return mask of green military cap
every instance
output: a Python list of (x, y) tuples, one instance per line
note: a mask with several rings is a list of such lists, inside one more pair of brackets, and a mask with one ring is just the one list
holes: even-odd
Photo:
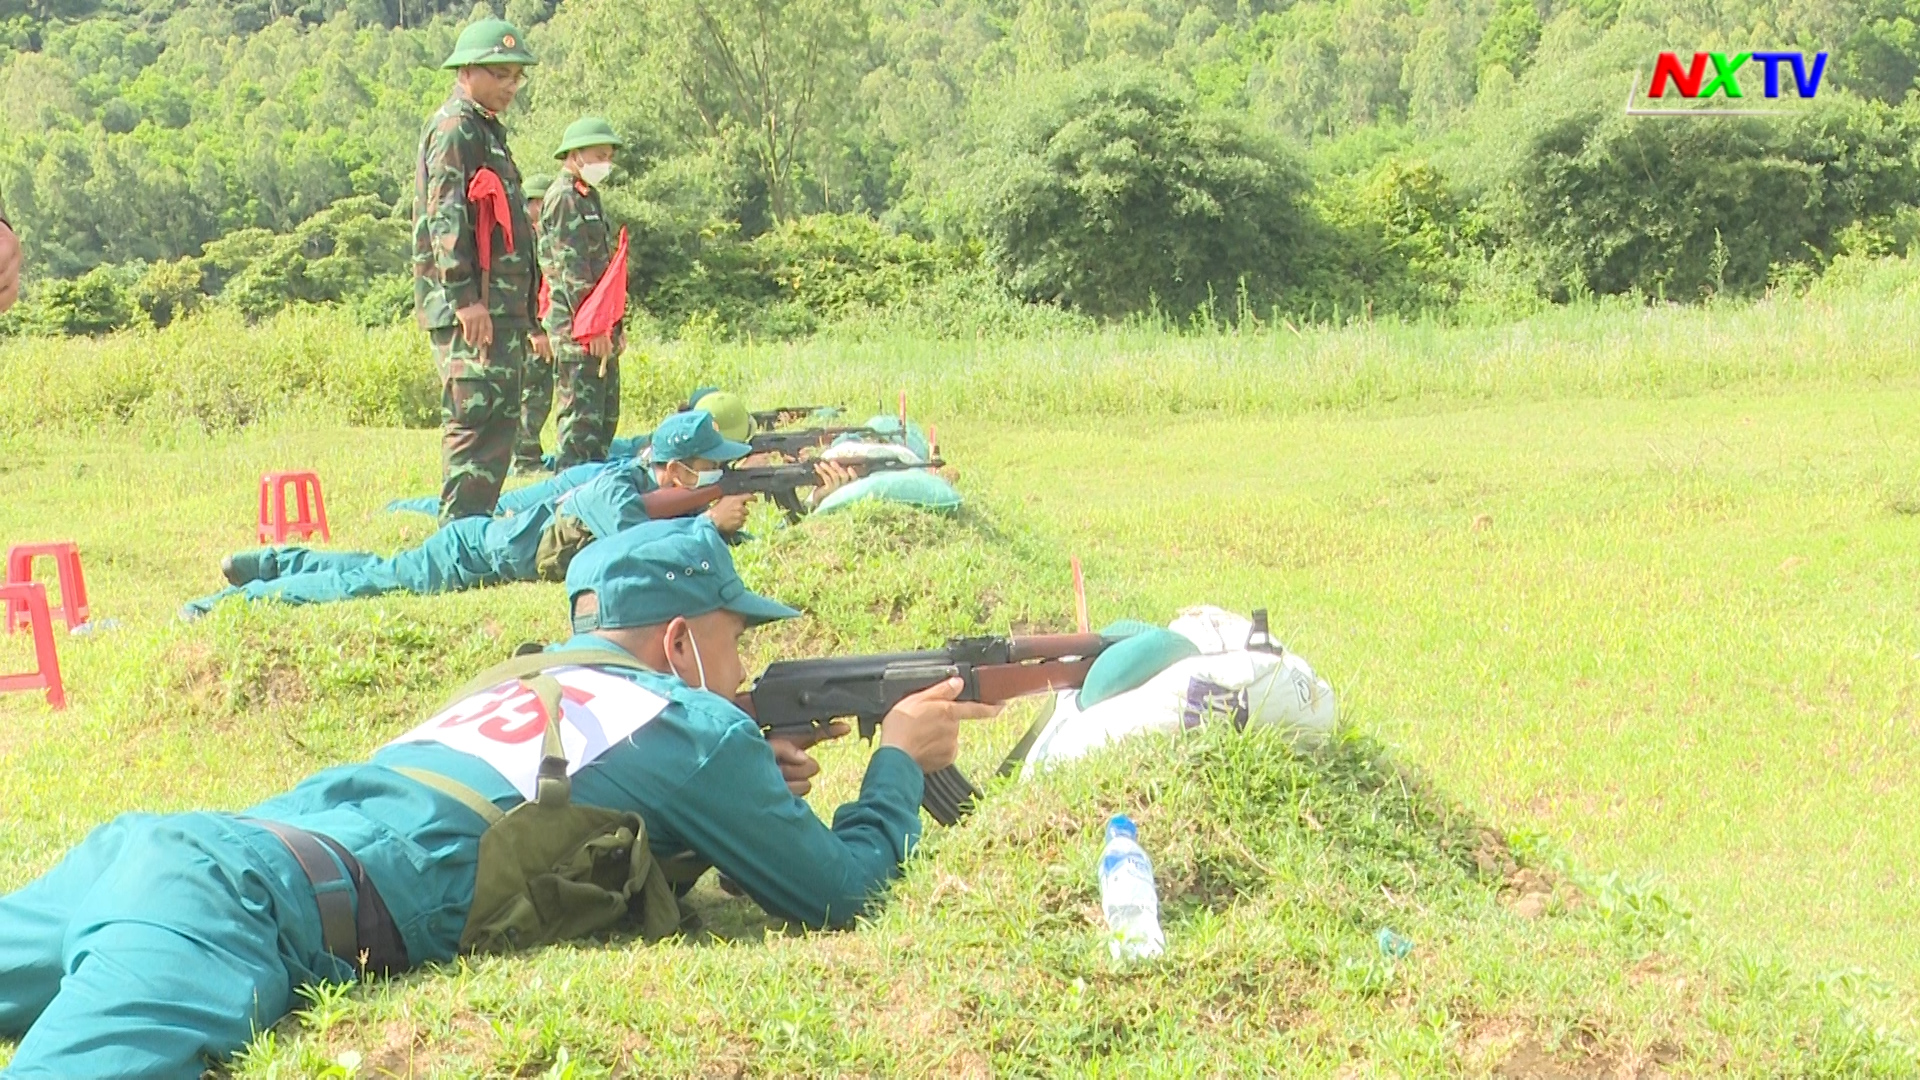
[(571, 150), (603, 145), (619, 148), (626, 144), (614, 132), (609, 122), (602, 118), (589, 116), (575, 120), (565, 131), (560, 145), (554, 154), (555, 159), (564, 158)]
[(538, 62), (525, 47), (522, 35), (512, 24), (502, 19), (481, 19), (464, 28), (457, 39), (454, 51), (443, 64), (442, 68), (457, 68), (469, 66), (513, 64), (532, 67)]
[(713, 418), (716, 429), (728, 440), (745, 441), (751, 437), (753, 425), (752, 417), (744, 400), (738, 395), (727, 391), (711, 390), (693, 400), (694, 408), (708, 412)]
[[(703, 516), (644, 523), (588, 545), (571, 562), (566, 579), (575, 632), (663, 625), (676, 617), (692, 618), (722, 609), (741, 615), (750, 627), (799, 615), (795, 609), (749, 591), (739, 577), (725, 542), (711, 522)], [(594, 603), (582, 604), (585, 594), (593, 594)]]
[(717, 429), (712, 414), (703, 409), (676, 413), (664, 419), (654, 432), (651, 447), (651, 462), (656, 465), (698, 458), (702, 458), (722, 464), (747, 456), (753, 448), (747, 443), (728, 439)]
[(556, 178), (554, 174), (544, 173), (536, 173), (529, 176), (523, 189), (529, 199), (542, 199)]
[(1089, 708), (1117, 695), (1139, 687), (1174, 663), (1200, 654), (1200, 649), (1185, 637), (1168, 629), (1155, 628), (1134, 634), (1106, 647), (1093, 662), (1076, 698), (1081, 709)]

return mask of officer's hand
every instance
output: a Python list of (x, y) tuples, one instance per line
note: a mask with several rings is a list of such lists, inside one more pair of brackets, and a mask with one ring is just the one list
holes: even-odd
[(17, 237), (8, 225), (0, 225), (0, 313), (7, 310), (17, 301), (19, 290), (19, 281), (22, 265), (21, 251)]
[(738, 532), (746, 522), (751, 494), (724, 496), (709, 508), (707, 515), (721, 533), (730, 535)]
[(476, 349), (485, 350), (491, 347), (493, 339), (493, 329), (491, 317), (486, 305), (482, 303), (458, 309), (455, 313), (461, 329), (462, 337)]
[(848, 466), (836, 461), (821, 460), (815, 464), (815, 472), (819, 482), (810, 496), (811, 505), (817, 507), (828, 495), (857, 478), (853, 470)]
[(804, 796), (811, 791), (811, 778), (819, 773), (821, 767), (807, 751), (812, 745), (846, 735), (850, 729), (845, 722), (834, 722), (803, 736), (768, 736), (777, 764), (790, 791), (796, 796)]
[(605, 360), (611, 356), (613, 345), (613, 340), (610, 332), (590, 339), (587, 346), (590, 355), (595, 359)]
[(964, 688), (964, 682), (956, 677), (905, 698), (888, 713), (882, 724), (882, 745), (902, 749), (928, 774), (953, 764), (957, 760), (959, 720), (993, 717), (1000, 712), (1000, 706), (954, 700)]
[(544, 333), (535, 333), (530, 335), (529, 340), (530, 346), (535, 355), (550, 362), (554, 360), (554, 353), (549, 336)]

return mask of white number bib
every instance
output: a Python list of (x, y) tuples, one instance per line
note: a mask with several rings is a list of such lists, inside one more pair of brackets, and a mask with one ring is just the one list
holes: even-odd
[[(535, 692), (516, 679), (459, 701), (387, 745), (434, 742), (481, 759), (513, 784), (525, 800), (534, 798), (547, 718)], [(548, 672), (562, 686), (562, 744), (568, 760), (569, 777), (658, 716), (669, 704), (668, 700), (624, 678), (585, 667), (565, 667)]]

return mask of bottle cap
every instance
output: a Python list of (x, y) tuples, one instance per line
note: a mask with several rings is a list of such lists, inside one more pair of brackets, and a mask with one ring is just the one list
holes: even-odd
[(1107, 828), (1107, 837), (1110, 841), (1116, 836), (1124, 836), (1130, 839), (1138, 840), (1137, 827), (1127, 815), (1116, 815), (1110, 819)]

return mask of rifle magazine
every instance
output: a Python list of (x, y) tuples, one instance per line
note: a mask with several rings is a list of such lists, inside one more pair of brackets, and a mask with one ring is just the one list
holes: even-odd
[(936, 822), (944, 826), (952, 826), (971, 813), (980, 791), (953, 765), (926, 775), (922, 805)]

